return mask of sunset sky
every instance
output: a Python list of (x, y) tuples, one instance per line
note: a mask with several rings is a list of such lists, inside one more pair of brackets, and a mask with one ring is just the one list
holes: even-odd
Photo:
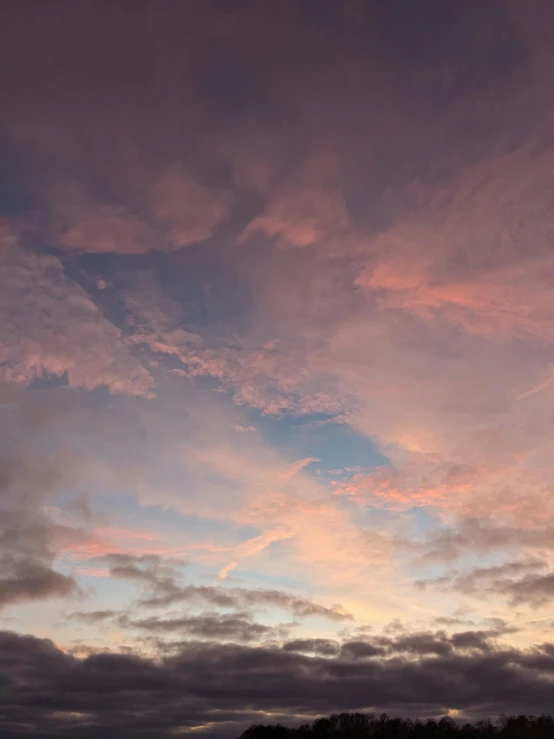
[(407, 716), (493, 717), (501, 713), (554, 711), (554, 3), (540, 0), (3, 0), (0, 11), (0, 722), (3, 737), (153, 738), (185, 735), (232, 739), (251, 723), (301, 722), (333, 710), (372, 710)]

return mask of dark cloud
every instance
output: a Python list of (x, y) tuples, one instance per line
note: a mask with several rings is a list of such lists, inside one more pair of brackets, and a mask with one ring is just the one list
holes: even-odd
[(486, 631), (477, 632), (473, 631), (467, 631), (465, 632), (459, 632), (452, 635), (451, 642), (454, 648), (459, 649), (475, 649), (483, 651), (488, 651), (490, 647), (489, 644), (491, 633)]
[(433, 654), (444, 657), (448, 656), (452, 650), (452, 646), (449, 640), (441, 635), (423, 633), (414, 635), (402, 636), (394, 641), (394, 646), (397, 651), (418, 655), (428, 655)]
[(311, 653), (323, 656), (334, 656), (338, 654), (339, 650), (339, 643), (333, 640), (317, 638), (312, 639), (298, 639), (284, 643), (282, 649), (290, 652)]
[[(63, 597), (77, 594), (78, 587), (74, 577), (54, 570), (54, 563), (59, 547), (76, 535), (78, 528), (52, 520), (44, 510), (44, 504), (59, 490), (59, 486), (75, 479), (77, 459), (65, 454), (39, 455), (17, 445), (17, 432), (13, 427), (11, 438), (4, 441), (4, 455), (0, 460), (0, 504), (2, 508), (0, 519), (0, 608), (14, 604), (46, 598)], [(4, 414), (4, 422), (10, 414)]]
[[(513, 84), (514, 72), (522, 62), (522, 48), (517, 39), (516, 29), (507, 17), (505, 4), (496, 0), (485, 7), (476, 0), (470, 0), (462, 5), (442, 3), (438, 0), (391, 0), (379, 0), (372, 4), (370, 13), (375, 24), (375, 35), (390, 58), (391, 65), (408, 72), (408, 78), (403, 80), (406, 89), (423, 96), (421, 102), (436, 108), (449, 102), (454, 98), (493, 84), (500, 85), (508, 80)], [(429, 65), (439, 69), (436, 75), (429, 74)], [(487, 27), (488, 33), (481, 32)]]
[[(384, 645), (380, 644), (381, 640), (376, 644), (366, 641), (358, 640), (356, 641), (349, 641), (342, 644), (341, 651), (342, 655), (347, 658), (363, 658), (381, 656), (386, 653), (386, 649)], [(384, 644), (388, 643), (386, 639)]]
[(345, 640), (340, 644), (334, 640), (318, 639), (299, 639), (287, 642), (281, 647), (286, 651), (327, 656), (336, 656), (340, 654), (341, 658), (361, 660), (369, 658), (388, 658), (397, 655), (420, 657), (432, 655), (445, 657), (458, 651), (471, 650), (491, 651), (495, 640), (512, 630), (503, 623), (484, 630), (457, 632), (450, 635), (443, 631), (410, 633), (407, 631), (395, 637), (377, 635), (356, 640)]
[[(346, 2), (333, 9), (294, 0), (282, 3), (270, 14), (256, 2), (225, 6), (215, 1), (186, 3), (164, 0), (163, 9), (138, 1), (131, 13), (125, 0), (99, 3), (56, 0), (47, 7), (9, 2), (0, 33), (0, 64), (13, 72), (0, 80), (0, 94), (10, 102), (0, 133), (0, 160), (17, 190), (6, 201), (10, 216), (23, 217), (28, 230), (31, 213), (39, 233), (61, 248), (80, 252), (137, 254), (151, 249), (170, 251), (221, 236), (228, 238), (266, 201), (277, 200), (314, 160), (335, 151), (339, 163), (330, 179), (342, 187), (348, 208), (360, 218), (386, 220), (391, 183), (403, 188), (415, 177), (428, 176), (469, 147), (482, 146), (502, 120), (493, 105), (484, 110), (476, 96), (492, 92), (495, 102), (504, 98), (508, 83), (513, 91), (528, 66), (528, 44), (510, 18), (505, 2), (491, 0), (485, 8), (473, 1), (451, 7), (437, 1)], [(406, 164), (407, 133), (410, 137), (410, 165)], [(405, 197), (400, 194), (395, 208), (406, 207)], [(384, 112), (385, 125), (375, 117), (377, 108)], [(440, 122), (441, 136), (433, 135)]]
[(551, 602), (554, 597), (554, 573), (550, 572), (544, 575), (538, 574), (529, 574), (518, 580), (506, 580), (498, 583), (494, 583), (492, 587), (498, 592), (508, 595), (513, 605), (529, 604), (533, 607), (538, 607)]
[(78, 589), (76, 581), (71, 577), (58, 572), (43, 563), (29, 560), (19, 560), (12, 557), (1, 557), (0, 562), (0, 607), (25, 601), (51, 597), (61, 597), (75, 594)]
[(548, 643), (523, 651), (498, 647), (489, 642), (485, 650), (478, 634), (473, 641), (467, 634), (458, 646), (439, 634), (436, 644), (450, 644), (450, 649), (435, 650), (428, 634), (412, 634), (411, 646), (418, 645), (415, 652), (403, 654), (400, 645), (391, 649), (388, 657), (359, 655), (343, 650), (340, 657), (302, 654), (295, 650), (195, 642), (183, 643), (180, 653), (156, 660), (131, 654), (97, 653), (80, 660), (59, 650), (49, 641), (2, 631), (0, 635), (0, 657), (3, 691), (3, 736), (76, 736), (92, 739), (98, 737), (162, 737), (204, 726), (204, 736), (217, 737), (237, 735), (266, 711), (293, 722), (304, 716), (344, 710), (376, 709), (413, 716), (438, 715), (452, 708), (471, 718), (510, 712), (538, 713), (549, 710), (554, 669), (554, 647)]

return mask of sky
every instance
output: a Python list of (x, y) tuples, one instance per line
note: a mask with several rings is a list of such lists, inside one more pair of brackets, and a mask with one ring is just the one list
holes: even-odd
[(336, 710), (385, 711), (392, 716), (478, 718), (512, 712), (551, 713), (554, 666), (554, 83), (554, 6), (547, 0), (282, 0), (279, 4), (262, 0), (3, 0), (0, 15), (0, 720), (2, 737), (157, 738), (179, 736), (232, 739), (253, 723), (299, 723)]

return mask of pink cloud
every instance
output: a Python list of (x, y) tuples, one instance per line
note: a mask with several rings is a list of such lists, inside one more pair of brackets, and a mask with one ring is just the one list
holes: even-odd
[[(182, 555), (183, 547), (168, 545), (161, 533), (139, 529), (115, 527), (94, 527), (85, 534), (67, 540), (60, 549), (60, 554), (65, 554), (69, 559), (78, 563), (85, 563), (89, 560), (94, 560), (110, 554), (122, 554), (131, 553), (135, 555), (157, 555), (169, 557)], [(104, 568), (92, 567), (92, 569), (86, 564), (78, 564), (79, 572), (92, 572), (99, 573), (95, 576), (105, 576), (108, 571)]]
[(230, 202), (228, 194), (203, 186), (190, 175), (173, 167), (153, 175), (154, 183), (136, 207), (99, 202), (77, 185), (53, 189), (48, 194), (49, 216), (49, 230), (56, 244), (61, 248), (93, 253), (116, 252), (127, 254), (137, 254), (153, 249), (171, 251), (208, 239), (215, 231), (218, 225), (229, 214)]
[(176, 249), (205, 240), (212, 236), (220, 222), (229, 215), (231, 204), (229, 194), (220, 190), (211, 189), (194, 180), (189, 174), (172, 167), (162, 173), (152, 189), (150, 197), (150, 209), (159, 223), (167, 226), (167, 240), (171, 248)]
[(130, 254), (144, 252), (155, 245), (155, 235), (145, 222), (128, 208), (98, 202), (77, 189), (70, 187), (50, 192), (50, 229), (56, 244), (63, 248), (93, 253), (118, 252)]
[[(477, 65), (471, 45), (441, 66), (441, 107), (431, 115), (439, 68), (418, 67), (399, 76), (396, 55), (352, 57), (349, 43), (331, 49), (318, 29), (295, 35), (296, 5), (283, 4), (269, 21), (253, 4), (246, 19), (201, 3), (194, 13), (157, 14), (152, 5), (130, 18), (117, 2), (100, 18), (91, 3), (79, 9), (68, 3), (63, 14), (38, 9), (31, 23), (23, 11), (2, 33), (7, 66), (15, 70), (1, 91), (10, 104), (5, 131), (40, 165), (27, 194), (43, 217), (31, 235), (32, 212), (23, 214), (22, 245), (8, 243), (2, 258), (5, 277), (0, 362), (4, 379), (28, 385), (43, 374), (66, 375), (69, 386), (142, 397), (153, 396), (153, 378), (136, 357), (149, 351), (158, 376), (168, 367), (175, 395), (147, 416), (166, 446), (133, 449), (142, 466), (119, 477), (144, 505), (174, 506), (179, 512), (257, 529), (247, 542), (199, 543), (222, 578), (247, 563), (288, 577), (292, 566), (319, 586), (362, 592), (358, 609), (367, 615), (375, 592), (393, 611), (403, 596), (390, 592), (396, 553), (391, 533), (363, 529), (358, 506), (384, 507), (396, 511), (422, 505), (448, 520), (457, 515), (496, 516), (531, 528), (552, 515), (552, 325), (552, 149), (517, 148), (500, 136), (495, 154), (485, 161), (482, 151), (505, 126), (551, 126), (550, 95), (521, 94), (514, 79), (493, 85), (494, 103), (479, 91), (467, 93), (459, 77)], [(218, 416), (193, 380), (208, 376), (239, 405), (268, 415), (325, 413), (336, 417), (373, 442), (392, 462), (385, 471), (357, 471), (331, 491), (305, 469), (315, 458), (285, 459), (263, 446), (262, 434), (230, 432), (253, 430), (232, 406)], [(181, 303), (164, 295), (151, 276), (133, 273), (137, 255), (153, 250), (174, 252), (220, 235), (210, 246), (209, 260), (226, 250), (254, 313), (215, 327), (192, 326)], [(83, 253), (122, 253), (137, 283), (119, 294), (126, 317), (126, 337), (63, 270), (63, 260), (81, 261)], [(68, 556), (85, 559), (116, 551), (172, 552), (174, 547), (155, 533), (91, 527), (90, 533), (64, 542)], [(210, 85), (235, 63), (241, 96)], [(193, 438), (169, 420), (175, 406), (195, 426)], [(46, 233), (64, 259), (34, 251)], [(492, 34), (479, 34), (478, 53), (496, 54)], [(163, 257), (165, 264), (182, 270), (190, 251)], [(422, 88), (422, 101), (407, 101), (414, 79)], [(131, 435), (128, 426), (114, 445), (115, 454)], [(352, 10), (350, 3), (336, 11), (340, 24)], [(77, 27), (81, 45), (75, 57), (73, 41)], [(110, 282), (102, 277), (95, 286), (104, 291)], [(163, 485), (142, 470), (159, 472)], [(485, 138), (465, 134), (473, 125)], [(545, 54), (534, 71), (545, 73)]]
[(300, 187), (275, 198), (271, 203), (267, 212), (251, 221), (239, 239), (244, 241), (255, 237), (258, 232), (270, 238), (275, 238), (279, 246), (301, 248), (316, 245), (320, 248), (330, 236), (334, 239), (339, 238), (341, 233), (346, 233), (351, 221), (344, 200), (339, 191)]
[(60, 376), (65, 374), (70, 386), (90, 389), (105, 385), (114, 393), (149, 396), (153, 391), (153, 380), (147, 371), (128, 351), (119, 329), (105, 319), (96, 305), (82, 288), (65, 275), (62, 264), (56, 257), (41, 255), (25, 251), (14, 243), (10, 243), (1, 256), (3, 275), (1, 294), (1, 320), (0, 379), (26, 385), (43, 374)]

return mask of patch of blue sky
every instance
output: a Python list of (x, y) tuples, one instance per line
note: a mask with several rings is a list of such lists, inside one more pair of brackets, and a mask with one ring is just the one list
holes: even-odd
[[(82, 632), (86, 633), (85, 643), (89, 643), (93, 640), (94, 634), (103, 624), (99, 624), (91, 630), (78, 620), (69, 618), (68, 615), (77, 612), (100, 611), (104, 610), (125, 611), (138, 597), (139, 591), (133, 583), (119, 579), (82, 574), (78, 576), (79, 592), (71, 597), (40, 600), (40, 608), (26, 602), (6, 607), (3, 613), (8, 619), (6, 625), (9, 629), (12, 618), (17, 628), (43, 638), (53, 639), (65, 646), (71, 646), (71, 641)], [(61, 558), (56, 564), (56, 569), (64, 574), (73, 574), (75, 563)]]
[(417, 507), (399, 510), (378, 505), (362, 505), (357, 501), (344, 496), (337, 496), (335, 500), (337, 505), (350, 513), (358, 526), (368, 526), (379, 529), (385, 529), (399, 522), (404, 522), (406, 527), (422, 536), (431, 528), (435, 519), (432, 513)]
[[(101, 610), (125, 608), (139, 596), (139, 590), (135, 582), (121, 578), (110, 577), (107, 565), (105, 569), (105, 574), (101, 574), (103, 570), (102, 562), (95, 561), (85, 562), (78, 562), (76, 578), (80, 589), (84, 595), (75, 610)], [(71, 563), (60, 560), (56, 568), (65, 574), (71, 574), (75, 569), (75, 562)], [(94, 570), (97, 574), (92, 574)]]
[(320, 414), (299, 417), (283, 416), (270, 416), (252, 412), (248, 415), (249, 425), (257, 429), (267, 443), (276, 448), (287, 458), (293, 460), (310, 457), (320, 460), (306, 468), (307, 473), (316, 474), (326, 480), (335, 479), (350, 475), (356, 471), (368, 471), (388, 464), (388, 460), (379, 450), (375, 442), (353, 430), (349, 425), (335, 420), (332, 416)]
[(43, 371), (41, 374), (36, 376), (31, 382), (29, 387), (32, 389), (37, 389), (41, 390), (48, 389), (54, 389), (62, 387), (67, 387), (69, 383), (68, 373), (66, 372), (59, 374), (54, 374)]
[(82, 488), (76, 487), (59, 494), (56, 498), (56, 504), (66, 506), (77, 499), (82, 492), (88, 492), (93, 514), (106, 515), (112, 526), (124, 526), (129, 529), (145, 530), (185, 536), (189, 540), (202, 540), (208, 537), (230, 538), (234, 541), (242, 542), (260, 535), (262, 530), (250, 525), (238, 525), (231, 519), (222, 519), (211, 517), (206, 517), (180, 512), (175, 506), (154, 503), (146, 504), (142, 502), (131, 492), (127, 495), (114, 495), (112, 488), (87, 485)]
[[(209, 518), (191, 514), (184, 514), (173, 508), (164, 508), (157, 506), (141, 506), (137, 500), (131, 500), (120, 509), (120, 514), (130, 521), (135, 521), (137, 525), (148, 526), (151, 531), (163, 531), (169, 535), (182, 536), (187, 542), (220, 541), (223, 547), (226, 540), (234, 543), (246, 541), (260, 535), (261, 531), (253, 526), (239, 526), (232, 520)], [(106, 509), (109, 504), (109, 500), (105, 499)]]
[(414, 523), (415, 528), (418, 534), (422, 536), (425, 536), (429, 534), (436, 528), (437, 524), (440, 520), (438, 516), (431, 509), (419, 506), (415, 506), (407, 510), (406, 513)]
[[(58, 641), (66, 641), (73, 629), (77, 624), (67, 620), (64, 612), (70, 612), (78, 610), (85, 610), (83, 602), (78, 602), (74, 599), (64, 601), (59, 599), (40, 600), (40, 607), (26, 602), (5, 608), (2, 615), (6, 617), (6, 628), (16, 628), (24, 633), (31, 633), (39, 638), (54, 639)], [(96, 610), (95, 605), (90, 610)]]

